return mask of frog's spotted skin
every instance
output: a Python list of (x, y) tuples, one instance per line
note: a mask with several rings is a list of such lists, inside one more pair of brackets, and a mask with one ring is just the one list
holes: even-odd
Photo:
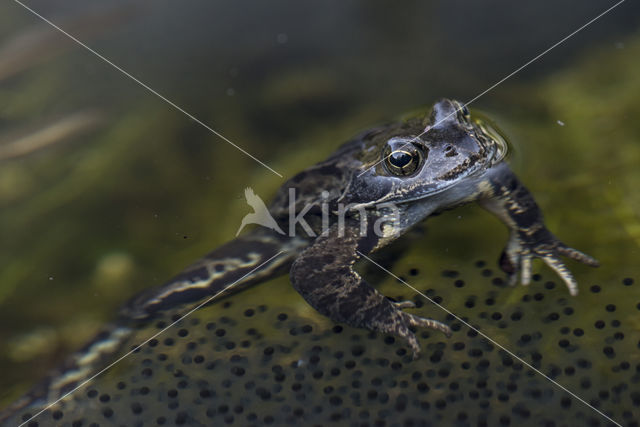
[[(504, 145), (495, 132), (486, 124), (469, 116), (468, 111), (457, 102), (444, 99), (434, 105), (431, 114), (380, 127), (364, 133), (343, 145), (328, 159), (299, 173), (281, 187), (269, 209), (274, 218), (283, 230), (289, 229), (289, 195), (292, 189), (296, 192), (295, 213), (307, 212), (304, 218), (318, 237), (311, 237), (299, 226), (295, 237), (287, 237), (261, 228), (243, 235), (208, 254), (166, 284), (137, 296), (124, 306), (118, 319), (83, 349), (71, 357), (66, 365), (18, 403), (14, 407), (55, 400), (110, 361), (115, 351), (126, 343), (136, 324), (147, 323), (163, 313), (183, 311), (234, 283), (233, 293), (291, 270), (290, 278), (294, 287), (311, 306), (334, 321), (398, 336), (408, 341), (415, 357), (421, 349), (412, 328), (421, 327), (433, 328), (450, 335), (449, 327), (439, 322), (403, 312), (409, 304), (393, 304), (354, 271), (353, 266), (360, 256), (370, 254), (386, 246), (429, 216), (468, 202), (477, 201), (500, 218), (510, 229), (511, 237), (500, 261), (500, 267), (513, 279), (521, 272), (523, 285), (529, 282), (532, 257), (540, 257), (561, 276), (572, 295), (577, 292), (575, 281), (560, 259), (561, 254), (591, 265), (598, 265), (595, 260), (562, 244), (544, 226), (541, 212), (531, 195), (504, 163)], [(334, 213), (340, 203), (359, 207), (349, 212), (342, 231), (333, 216), (329, 230), (323, 233), (322, 208), (324, 202)], [(370, 227), (385, 211), (377, 207), (392, 202), (400, 212), (400, 222), (392, 227), (386, 227), (380, 236)], [(360, 234), (360, 225), (365, 218), (369, 228)]]

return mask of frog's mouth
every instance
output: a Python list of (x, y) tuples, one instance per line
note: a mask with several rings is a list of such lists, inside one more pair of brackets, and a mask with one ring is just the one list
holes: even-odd
[(411, 203), (420, 200), (432, 197), (450, 189), (460, 184), (462, 179), (478, 175), (493, 165), (493, 162), (486, 163), (482, 162), (474, 165), (465, 171), (459, 174), (454, 182), (440, 181), (422, 187), (416, 182), (416, 187), (420, 187), (419, 189), (414, 188), (404, 189), (400, 191), (388, 194), (379, 199), (357, 204), (351, 207), (352, 210), (372, 208), (382, 204), (394, 203), (401, 204)]

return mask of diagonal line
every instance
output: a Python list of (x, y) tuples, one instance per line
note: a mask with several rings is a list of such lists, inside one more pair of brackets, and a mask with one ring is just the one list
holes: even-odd
[(219, 296), (234, 286), (248, 276), (252, 274), (263, 266), (281, 255), (285, 251), (280, 251), (241, 277), (201, 303), (158, 332), (151, 336), (141, 343), (98, 372), (82, 382), (74, 388), (62, 396), (39, 411), (28, 419), (22, 422), (18, 427), (21, 427), (29, 422), (67, 397), (73, 393), (86, 385), (94, 379), (115, 365), (147, 344), (148, 342), (162, 334), (170, 328)]
[[(626, 1), (627, 0), (620, 0), (615, 4), (599, 14), (586, 23), (527, 62), (492, 85), (488, 88), (457, 108), (456, 110), (434, 124), (429, 126), (420, 134), (413, 138), (400, 148), (401, 149), (408, 146), (411, 142), (415, 141), (425, 134), (431, 129), (436, 127), (458, 112), (464, 107), (469, 105), (513, 76), (542, 57), (555, 48), (565, 42), (590, 25)], [(366, 173), (369, 169), (373, 168), (388, 158), (392, 154), (390, 154), (369, 167), (360, 173), (357, 177), (359, 177)]]
[(208, 130), (240, 151), (273, 173), (283, 179), (283, 175), (277, 172), (273, 169), (214, 129), (197, 118), (193, 115), (152, 88), (87, 45), (49, 20), (41, 15), (18, 0), (12, 0), (57, 30), (117, 70), (144, 88), (164, 101), (168, 104)]
[(611, 418), (595, 407), (590, 404), (579, 396), (545, 374), (509, 350), (505, 347), (488, 336), (455, 314), (445, 307), (441, 305), (390, 271), (359, 251), (357, 251), (358, 254), (372, 263), (429, 301), (453, 317), (457, 320), (477, 333), (531, 369), (573, 397), (599, 414), (617, 426), (621, 427), (623, 426)]

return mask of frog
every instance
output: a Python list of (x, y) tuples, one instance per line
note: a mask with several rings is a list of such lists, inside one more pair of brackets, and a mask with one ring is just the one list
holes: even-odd
[(512, 172), (507, 161), (508, 144), (500, 131), (481, 115), (471, 114), (466, 105), (455, 100), (441, 99), (428, 111), (366, 130), (342, 145), (326, 159), (301, 171), (281, 185), (267, 210), (277, 225), (270, 228), (256, 226), (202, 257), (164, 284), (136, 295), (121, 307), (116, 319), (24, 399), (23, 405), (39, 397), (44, 401), (52, 401), (68, 392), (111, 360), (138, 325), (150, 322), (163, 313), (185, 311), (209, 297), (230, 295), (288, 273), (292, 286), (309, 305), (332, 321), (402, 338), (416, 359), (422, 350), (414, 332), (420, 328), (432, 329), (451, 337), (452, 329), (445, 323), (409, 312), (416, 305), (410, 301), (395, 301), (376, 290), (357, 270), (356, 263), (388, 246), (429, 217), (474, 201), (501, 220), (509, 230), (509, 237), (497, 263), (511, 285), (529, 285), (532, 279), (532, 260), (540, 259), (558, 274), (572, 296), (578, 295), (578, 285), (562, 256), (597, 268), (597, 259), (564, 244), (545, 225), (542, 212), (531, 193)]

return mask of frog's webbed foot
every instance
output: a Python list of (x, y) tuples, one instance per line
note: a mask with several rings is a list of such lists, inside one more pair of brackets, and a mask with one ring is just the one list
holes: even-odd
[(520, 231), (512, 233), (510, 239), (499, 260), (500, 267), (508, 276), (509, 284), (514, 286), (517, 282), (519, 272), (522, 285), (529, 285), (532, 277), (532, 260), (539, 257), (552, 269), (556, 272), (565, 283), (571, 295), (574, 296), (578, 294), (578, 287), (577, 282), (560, 257), (564, 256), (593, 267), (599, 266), (599, 262), (594, 258), (568, 246), (560, 241), (550, 232), (545, 227), (532, 234)]
[(510, 285), (515, 285), (520, 273), (522, 285), (528, 285), (532, 277), (531, 269), (533, 258), (540, 258), (552, 269), (556, 272), (565, 283), (571, 295), (577, 295), (578, 289), (576, 280), (560, 258), (564, 256), (594, 267), (599, 265), (598, 261), (590, 256), (571, 248), (559, 240), (545, 227), (542, 212), (529, 191), (520, 182), (506, 164), (502, 163), (491, 170), (483, 183), (481, 191), (483, 198), (479, 200), (482, 206), (500, 218), (511, 230), (509, 241), (500, 258), (499, 265), (502, 270), (507, 273)]
[(418, 328), (428, 328), (441, 331), (449, 338), (452, 334), (452, 330), (448, 325), (433, 319), (425, 318), (400, 311), (398, 311), (403, 327), (388, 331), (384, 329), (384, 324), (382, 328), (377, 328), (376, 325), (370, 326), (366, 328), (394, 334), (406, 340), (411, 348), (414, 360), (418, 357), (421, 350), (417, 339), (415, 335), (407, 326)]
[[(452, 334), (452, 330), (448, 325), (433, 319), (418, 316), (400, 311), (402, 317), (405, 323), (414, 328), (428, 328), (441, 331), (449, 338)], [(408, 341), (411, 347), (415, 358), (420, 351), (417, 340), (412, 333), (405, 336), (401, 334), (401, 336)], [(416, 304), (412, 301), (404, 301), (392, 302), (395, 307), (399, 310), (407, 308), (415, 308)]]
[(415, 357), (420, 353), (420, 347), (418, 341), (411, 329), (425, 327), (439, 330), (449, 336), (452, 330), (446, 325), (436, 320), (423, 318), (401, 311), (406, 308), (412, 308), (416, 305), (409, 301), (393, 302), (369, 285), (353, 268), (353, 264), (359, 257), (359, 251), (368, 252), (373, 244), (358, 235), (358, 230), (352, 231), (348, 228), (342, 236), (335, 230), (331, 229), (328, 233), (319, 236), (315, 242), (301, 253), (292, 266), (290, 277), (294, 287), (312, 307), (322, 314), (337, 322), (343, 322), (355, 327), (364, 328), (401, 337), (407, 341)]

